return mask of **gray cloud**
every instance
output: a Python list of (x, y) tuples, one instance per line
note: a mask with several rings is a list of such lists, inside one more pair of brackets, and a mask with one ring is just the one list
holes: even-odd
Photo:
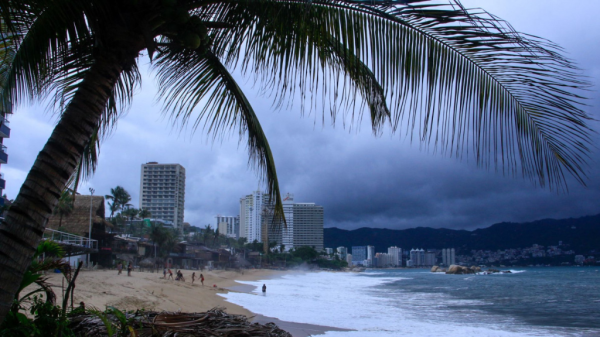
[[(365, 226), (395, 228), (423, 226), (473, 229), (502, 221), (529, 221), (542, 218), (574, 217), (599, 213), (600, 187), (600, 136), (594, 134), (587, 188), (571, 180), (569, 194), (561, 194), (537, 187), (532, 183), (519, 177), (515, 178), (477, 168), (472, 160), (458, 160), (420, 149), (420, 145), (400, 135), (372, 136), (367, 119), (358, 124), (360, 131), (344, 129), (342, 122), (331, 128), (329, 118), (322, 125), (320, 111), (300, 117), (299, 101), (291, 108), (274, 109), (269, 98), (261, 96), (252, 81), (240, 79), (241, 83), (258, 113), (273, 149), (282, 191), (294, 193), (298, 201), (317, 202), (325, 207), (326, 225), (352, 229)], [(98, 194), (106, 194), (116, 185), (124, 186), (132, 195), (134, 204), (138, 204), (140, 164), (150, 161), (182, 164), (187, 170), (185, 220), (200, 227), (212, 222), (216, 214), (233, 215), (238, 213), (238, 199), (259, 187), (259, 176), (248, 167), (245, 143), (239, 143), (235, 132), (229, 137), (214, 143), (199, 129), (195, 134), (188, 128), (183, 131), (172, 127), (168, 119), (160, 115), (160, 105), (156, 103), (154, 78), (144, 75), (144, 85), (136, 97), (130, 111), (119, 121), (117, 130), (102, 144), (99, 171), (80, 191), (86, 194), (88, 185), (94, 187)], [(600, 3), (593, 1), (580, 1), (566, 5), (563, 1), (462, 1), (468, 7), (484, 6), (487, 10), (506, 19), (518, 30), (544, 37), (559, 43), (580, 66), (596, 87), (590, 93), (588, 113), (599, 119), (600, 96), (596, 88), (600, 80), (600, 21), (594, 16), (600, 9)], [(21, 106), (11, 120), (12, 137), (5, 142), (9, 149), (9, 164), (1, 166), (7, 181), (6, 193), (13, 199), (37, 154), (47, 139), (55, 122), (40, 106)], [(600, 130), (598, 122), (593, 122), (594, 130)]]

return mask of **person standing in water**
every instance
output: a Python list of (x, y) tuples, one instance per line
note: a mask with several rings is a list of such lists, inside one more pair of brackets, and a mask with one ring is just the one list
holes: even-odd
[(192, 277), (192, 286), (194, 282), (196, 277), (195, 274), (195, 272), (193, 272)]
[(266, 287), (267, 289), (266, 284), (263, 284), (262, 288), (262, 292), (265, 293), (266, 293)]

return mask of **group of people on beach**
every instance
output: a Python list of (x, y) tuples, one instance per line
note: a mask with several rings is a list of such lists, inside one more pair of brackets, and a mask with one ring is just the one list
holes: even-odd
[[(173, 277), (173, 273), (170, 268), (165, 267), (163, 270), (163, 278), (165, 279), (169, 279), (177, 281), (181, 281), (185, 282), (185, 279), (181, 270), (177, 270), (175, 280)], [(200, 274), (199, 278), (201, 282), (201, 283), (204, 287), (204, 279), (205, 281), (203, 274)], [(192, 274), (192, 286), (196, 278), (196, 274), (194, 271)], [(168, 278), (167, 276), (168, 273)]]
[[(119, 262), (117, 265), (118, 275), (121, 275), (122, 273), (123, 267), (123, 263)], [(133, 268), (132, 264), (130, 261), (127, 267), (127, 275), (130, 276), (131, 276), (131, 272)]]

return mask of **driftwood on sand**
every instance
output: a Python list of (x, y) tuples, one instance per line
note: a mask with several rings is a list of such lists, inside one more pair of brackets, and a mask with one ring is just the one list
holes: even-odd
[(119, 331), (128, 332), (127, 337), (134, 329), (136, 333), (130, 335), (140, 337), (170, 337), (179, 336), (184, 337), (191, 336), (224, 337), (293, 337), (287, 332), (280, 329), (273, 323), (261, 324), (251, 323), (246, 316), (228, 314), (220, 308), (214, 308), (206, 312), (198, 313), (140, 311), (132, 313), (110, 312), (104, 315), (93, 314), (89, 312), (80, 314), (72, 317), (70, 327), (76, 336), (97, 337), (110, 336), (109, 329), (115, 332)]

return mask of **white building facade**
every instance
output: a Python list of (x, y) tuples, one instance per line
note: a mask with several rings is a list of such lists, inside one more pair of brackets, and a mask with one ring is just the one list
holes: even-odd
[(141, 165), (140, 192), (140, 208), (147, 209), (152, 214), (152, 218), (161, 219), (172, 223), (174, 227), (182, 234), (183, 230), (185, 198), (185, 190), (186, 172), (184, 167), (179, 164), (161, 164), (157, 162), (150, 162)]
[(224, 235), (230, 238), (238, 238), (239, 234), (238, 229), (239, 231), (239, 216), (224, 216), (218, 215), (215, 217), (216, 221), (216, 228), (218, 228), (219, 234)]
[(294, 195), (289, 193), (282, 200), (287, 225), (283, 228), (281, 233), (282, 243), (285, 247), (286, 251), (295, 248), (306, 246), (312, 247), (318, 252), (323, 251), (323, 239), (324, 211), (323, 207), (314, 203), (298, 203), (294, 201)]
[(456, 264), (455, 257), (455, 249), (453, 248), (450, 248), (446, 249), (442, 249), (442, 261), (445, 266), (449, 266), (455, 264)]
[(425, 251), (422, 249), (411, 249), (410, 254), (410, 266), (414, 267), (423, 266), (424, 266), (425, 255)]
[(394, 246), (388, 248), (388, 253), (391, 257), (392, 260), (391, 265), (394, 266), (402, 266), (402, 249), (398, 247)]
[(240, 232), (239, 236), (247, 238), (247, 242), (251, 243), (255, 241), (262, 242), (263, 207), (270, 205), (269, 196), (261, 191), (254, 191), (253, 193), (242, 198), (240, 200), (239, 230)]

